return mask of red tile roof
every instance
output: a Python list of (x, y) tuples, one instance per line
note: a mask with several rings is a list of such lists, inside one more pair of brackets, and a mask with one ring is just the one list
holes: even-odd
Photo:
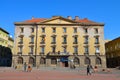
[[(73, 20), (74, 21), (87, 24), (100, 24), (98, 23), (87, 19), (87, 18), (83, 18), (85, 19)], [(30, 20), (26, 20), (25, 22), (41, 22), (45, 20), (49, 20), (48, 19), (42, 18), (34, 18)]]
[(89, 20), (86, 18), (82, 19), (81, 19), (76, 22), (87, 23), (97, 23), (95, 22), (94, 22), (90, 20)]
[(41, 22), (47, 19), (41, 18), (35, 18), (33, 19), (24, 21), (27, 22)]

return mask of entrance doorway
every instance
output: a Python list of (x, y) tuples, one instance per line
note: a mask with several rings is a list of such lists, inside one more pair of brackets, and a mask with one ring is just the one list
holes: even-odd
[(65, 67), (68, 67), (68, 61), (63, 62), (65, 63)]
[(61, 62), (63, 67), (69, 67), (68, 60), (69, 62), (68, 57), (61, 57), (60, 59), (60, 63)]
[(68, 67), (68, 61), (63, 61), (65, 62), (60, 62), (63, 64), (60, 66), (64, 67)]

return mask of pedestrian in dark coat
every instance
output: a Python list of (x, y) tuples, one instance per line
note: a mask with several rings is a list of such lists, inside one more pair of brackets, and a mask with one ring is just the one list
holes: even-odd
[(87, 75), (91, 75), (91, 71), (92, 67), (89, 63), (89, 65), (87, 65)]

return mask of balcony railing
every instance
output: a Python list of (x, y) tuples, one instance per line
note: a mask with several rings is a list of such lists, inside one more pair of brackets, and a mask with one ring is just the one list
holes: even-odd
[(97, 56), (101, 56), (99, 55), (101, 54), (96, 52), (95, 55)]
[(33, 52), (30, 52), (27, 54), (32, 55), (33, 55)]
[(69, 54), (69, 52), (50, 52), (46, 55), (51, 56), (68, 56)]
[(19, 37), (24, 37), (24, 33), (20, 33)]
[(40, 55), (44, 55), (44, 52), (40, 52)]
[(84, 44), (88, 44), (88, 42), (84, 42)]
[(34, 44), (34, 42), (29, 42), (29, 44)]
[(95, 44), (99, 44), (99, 42), (95, 42)]
[(56, 42), (51, 42), (51, 44), (56, 44)]
[(23, 42), (18, 42), (18, 44), (23, 44)]
[(73, 53), (73, 55), (78, 55), (78, 52), (74, 52), (76, 53)]
[(67, 42), (62, 42), (62, 44), (67, 44)]
[(73, 44), (78, 44), (78, 42), (73, 42)]
[(45, 44), (45, 42), (40, 42), (40, 44)]
[(22, 52), (18, 52), (17, 54), (22, 54)]
[(16, 53), (20, 56), (22, 55), (22, 52), (20, 52)]
[(87, 52), (84, 53), (85, 56), (89, 56), (89, 53)]

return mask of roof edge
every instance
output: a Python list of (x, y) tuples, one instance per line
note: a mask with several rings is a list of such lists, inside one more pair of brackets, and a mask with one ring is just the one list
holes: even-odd
[(6, 33), (9, 34), (9, 32), (8, 32), (2, 28), (0, 26), (0, 30), (1, 30)]

